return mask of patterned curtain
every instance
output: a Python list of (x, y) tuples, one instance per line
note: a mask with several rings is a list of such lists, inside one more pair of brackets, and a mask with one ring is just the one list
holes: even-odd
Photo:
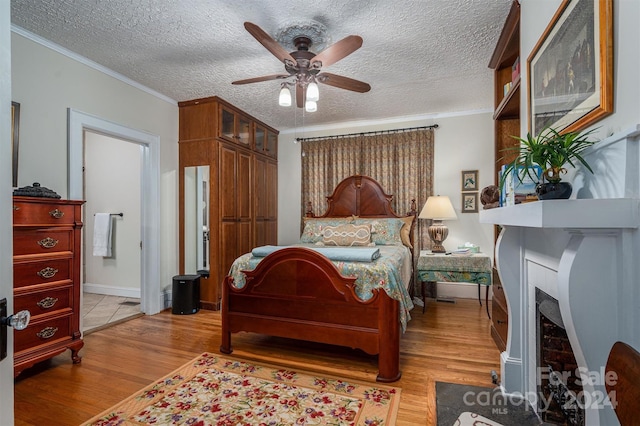
[[(323, 214), (327, 207), (326, 197), (332, 194), (337, 184), (347, 177), (356, 174), (366, 175), (378, 181), (387, 194), (393, 195), (393, 210), (401, 216), (410, 210), (412, 200), (416, 199), (416, 208), (419, 213), (426, 200), (433, 193), (433, 167), (434, 133), (433, 129), (420, 129), (418, 130), (384, 132), (373, 134), (351, 135), (342, 137), (330, 137), (320, 140), (302, 141), (302, 198), (303, 204), (301, 214), (305, 214), (307, 203), (311, 202), (312, 211), (317, 215)], [(428, 225), (419, 219), (414, 236), (414, 253), (419, 253), (420, 248), (429, 246), (429, 238), (426, 231)]]

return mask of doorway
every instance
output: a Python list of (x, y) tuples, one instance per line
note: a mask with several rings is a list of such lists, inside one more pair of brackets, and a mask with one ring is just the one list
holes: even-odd
[[(68, 109), (69, 144), (69, 158), (68, 162), (69, 178), (69, 199), (84, 199), (85, 181), (83, 170), (85, 155), (85, 137), (88, 132), (129, 144), (135, 144), (140, 151), (140, 199), (139, 208), (140, 292), (140, 311), (148, 315), (159, 313), (163, 304), (160, 289), (160, 243), (159, 236), (160, 212), (159, 189), (159, 160), (160, 140), (158, 136), (111, 122), (73, 109)], [(119, 166), (112, 171), (117, 172)], [(121, 213), (116, 211), (107, 213)]]
[[(141, 223), (140, 219), (142, 162), (143, 147), (135, 142), (97, 133), (93, 131), (84, 131), (84, 173), (83, 244), (82, 291), (83, 295), (82, 312), (82, 327), (83, 333), (116, 323), (140, 313), (141, 273)], [(94, 238), (97, 219), (103, 213), (109, 216), (107, 223), (111, 237), (104, 240)], [(93, 247), (95, 242), (109, 245), (108, 255), (104, 246)]]

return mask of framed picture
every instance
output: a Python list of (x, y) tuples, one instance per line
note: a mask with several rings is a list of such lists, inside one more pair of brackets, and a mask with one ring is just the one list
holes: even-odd
[(478, 170), (471, 170), (469, 171), (462, 171), (462, 191), (478, 191)]
[(12, 151), (12, 186), (17, 188), (18, 184), (18, 159), (19, 137), (20, 104), (16, 102), (12, 102), (11, 107), (11, 129)]
[(474, 193), (462, 193), (462, 206), (461, 213), (478, 213), (478, 193), (476, 192)]
[(534, 48), (527, 61), (528, 72), (529, 132), (536, 137), (545, 127), (550, 127), (562, 133), (581, 130), (613, 112), (613, 33), (612, 0), (564, 0)]

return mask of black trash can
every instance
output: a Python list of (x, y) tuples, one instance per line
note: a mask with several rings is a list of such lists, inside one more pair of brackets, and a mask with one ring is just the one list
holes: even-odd
[(180, 275), (173, 277), (172, 294), (172, 314), (193, 314), (199, 311), (200, 295), (200, 275)]

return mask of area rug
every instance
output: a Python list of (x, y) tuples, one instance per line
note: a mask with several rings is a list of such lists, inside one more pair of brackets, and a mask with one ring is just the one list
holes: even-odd
[[(525, 426), (542, 424), (530, 404), (524, 398), (510, 397), (503, 395), (499, 387), (491, 388), (440, 382), (436, 382), (436, 398), (437, 426), (448, 426), (472, 424), (481, 425), (493, 424), (485, 421), (478, 421), (477, 415), (503, 426)], [(465, 421), (474, 420), (470, 423), (465, 423)], [(473, 413), (473, 417), (469, 414), (463, 413)], [(461, 421), (457, 422), (460, 416)]]
[(371, 426), (394, 425), (400, 399), (400, 388), (320, 376), (309, 372), (296, 371), (224, 357), (215, 354), (205, 353), (183, 366), (85, 423), (83, 425), (230, 425), (362, 425)]

